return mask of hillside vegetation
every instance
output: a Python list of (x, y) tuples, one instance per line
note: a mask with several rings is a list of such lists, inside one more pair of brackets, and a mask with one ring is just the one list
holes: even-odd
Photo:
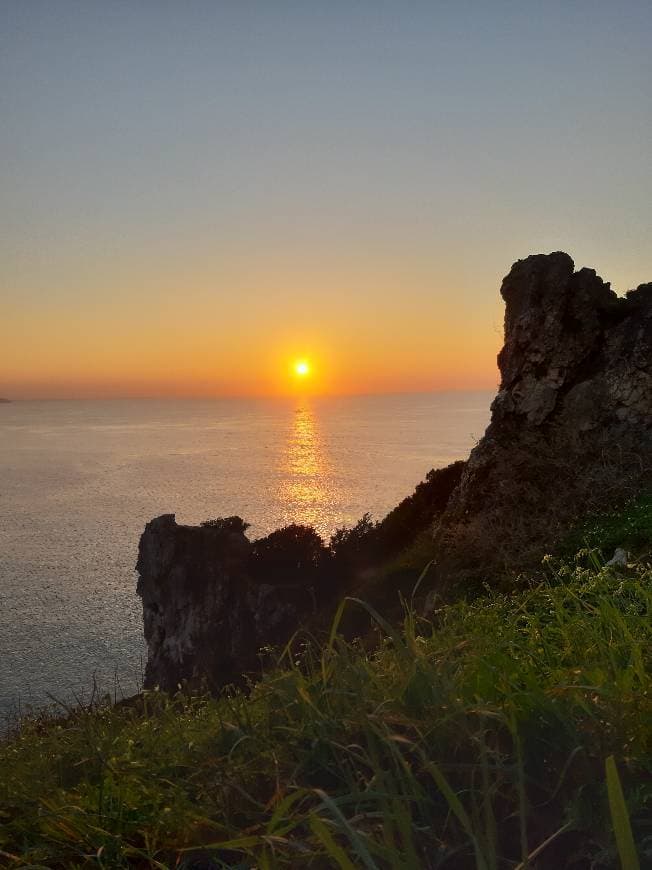
[[(507, 594), (491, 591), (473, 600), (437, 606), (426, 620), (405, 600), (403, 624), (395, 628), (360, 600), (344, 601), (324, 644), (299, 635), (257, 684), (215, 699), (204, 695), (167, 697), (155, 691), (118, 706), (107, 704), (27, 718), (0, 746), (0, 863), (14, 867), (342, 868), (595, 868), (652, 866), (652, 534), (652, 500), (643, 498), (617, 514), (583, 525), (568, 542), (581, 545), (574, 558), (544, 558), (545, 579), (522, 578), (519, 590)], [(378, 644), (344, 641), (337, 630), (343, 614), (354, 608), (366, 609), (377, 629)], [(634, 554), (628, 566), (605, 567), (601, 535), (607, 548), (622, 544)]]

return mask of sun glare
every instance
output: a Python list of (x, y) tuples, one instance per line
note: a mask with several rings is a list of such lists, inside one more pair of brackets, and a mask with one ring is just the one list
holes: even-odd
[(307, 376), (310, 372), (310, 367), (309, 363), (305, 360), (297, 360), (294, 365), (294, 371), (297, 376), (302, 378)]

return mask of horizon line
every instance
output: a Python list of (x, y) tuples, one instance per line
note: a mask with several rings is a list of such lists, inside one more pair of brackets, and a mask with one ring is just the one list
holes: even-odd
[(8, 403), (28, 402), (89, 401), (190, 401), (267, 400), (318, 399), (345, 398), (360, 398), (378, 396), (423, 395), (450, 393), (495, 392), (499, 387), (498, 383), (493, 387), (452, 387), (429, 389), (326, 393), (281, 393), (272, 395), (266, 394), (208, 394), (204, 395), (178, 394), (109, 395), (73, 396), (35, 396), (31, 397), (19, 396), (13, 397), (7, 393), (0, 396), (0, 403), (4, 400)]

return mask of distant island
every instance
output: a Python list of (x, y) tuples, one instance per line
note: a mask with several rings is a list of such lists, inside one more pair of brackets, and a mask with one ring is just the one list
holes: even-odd
[(11, 400), (9, 399), (0, 397), (0, 403), (11, 403)]

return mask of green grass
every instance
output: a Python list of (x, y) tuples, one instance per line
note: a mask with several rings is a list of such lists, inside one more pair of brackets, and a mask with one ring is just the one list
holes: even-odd
[[(407, 608), (403, 626), (395, 629), (376, 617), (382, 639), (373, 652), (339, 638), (336, 619), (329, 642), (320, 647), (297, 640), (278, 665), (247, 693), (220, 698), (146, 695), (135, 705), (75, 711), (71, 716), (30, 718), (0, 746), (0, 862), (9, 867), (352, 868), (471, 868), (632, 867), (632, 854), (643, 868), (652, 863), (652, 568), (641, 564), (623, 571), (548, 562), (549, 581), (508, 595), (493, 592), (474, 602), (444, 606), (426, 622)], [(349, 600), (345, 608), (365, 606)]]
[(647, 492), (628, 502), (618, 510), (586, 519), (570, 532), (562, 548), (568, 554), (573, 554), (581, 548), (597, 549), (607, 561), (612, 556), (616, 548), (620, 547), (636, 555), (652, 551), (652, 493)]

